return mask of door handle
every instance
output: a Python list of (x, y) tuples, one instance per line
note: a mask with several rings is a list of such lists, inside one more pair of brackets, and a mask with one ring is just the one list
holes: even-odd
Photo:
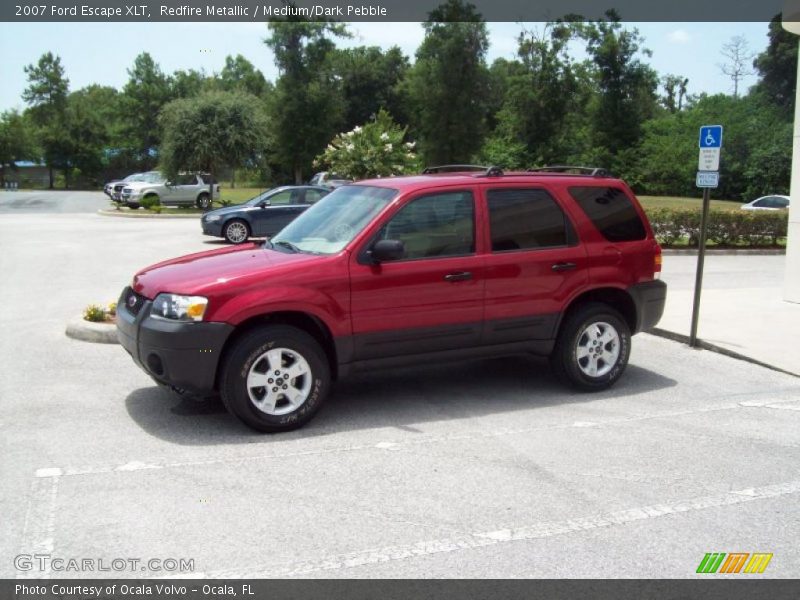
[(450, 282), (454, 282), (470, 280), (472, 279), (472, 272), (458, 272), (456, 273), (451, 273), (444, 276), (444, 280)]
[(558, 263), (551, 265), (551, 269), (556, 272), (562, 271), (573, 270), (578, 266), (574, 263), (570, 262), (564, 262), (562, 263)]

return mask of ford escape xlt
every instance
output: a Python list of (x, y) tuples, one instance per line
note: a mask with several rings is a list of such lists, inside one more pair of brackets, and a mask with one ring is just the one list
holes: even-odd
[(626, 184), (598, 170), (582, 175), (561, 172), (507, 173), (494, 168), (481, 173), (453, 172), (365, 181), (337, 188), (263, 245), (251, 244), (199, 253), (156, 264), (139, 272), (118, 301), (118, 338), (137, 364), (160, 383), (200, 395), (220, 394), (227, 409), (251, 427), (264, 431), (281, 431), (301, 426), (313, 416), (329, 392), (333, 380), (362, 369), (502, 354), (529, 353), (548, 356), (559, 379), (580, 390), (604, 390), (623, 374), (631, 351), (630, 335), (654, 326), (662, 316), (667, 286), (659, 280), (662, 253), (638, 201)]

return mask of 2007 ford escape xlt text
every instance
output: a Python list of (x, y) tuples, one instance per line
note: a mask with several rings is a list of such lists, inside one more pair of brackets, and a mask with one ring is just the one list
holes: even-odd
[(565, 383), (584, 391), (607, 389), (623, 374), (631, 352), (631, 335), (655, 326), (663, 312), (667, 286), (660, 280), (661, 250), (642, 209), (628, 185), (599, 169), (551, 168), (521, 173), (504, 173), (495, 167), (477, 171), (431, 168), (422, 175), (362, 181), (335, 189), (263, 245), (250, 244), (198, 253), (153, 265), (137, 273), (118, 301), (118, 339), (137, 364), (159, 383), (200, 395), (220, 394), (227, 409), (249, 426), (267, 433), (292, 429), (309, 422), (329, 393), (332, 382), (354, 371), (415, 363), (521, 353), (549, 356), (555, 374)]

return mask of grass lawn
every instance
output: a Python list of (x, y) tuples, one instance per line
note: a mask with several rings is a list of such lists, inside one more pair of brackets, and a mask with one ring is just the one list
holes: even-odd
[[(682, 209), (702, 209), (702, 198), (700, 193), (696, 198), (662, 196), (645, 196), (641, 195), (637, 196), (645, 210), (661, 208)], [(737, 201), (716, 200), (712, 199), (709, 207), (713, 210), (727, 210), (738, 211), (743, 202)]]
[(222, 200), (234, 204), (240, 204), (269, 189), (273, 189), (270, 187), (259, 188), (251, 187), (237, 187), (232, 189), (223, 183), (220, 192)]

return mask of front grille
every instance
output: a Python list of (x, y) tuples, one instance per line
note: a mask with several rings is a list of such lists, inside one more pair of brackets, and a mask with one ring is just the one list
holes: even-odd
[(135, 316), (140, 312), (146, 300), (144, 296), (138, 294), (130, 288), (127, 288), (124, 297), (124, 304), (126, 309)]
[(124, 184), (118, 184), (114, 186), (114, 191), (119, 192), (124, 188)]

